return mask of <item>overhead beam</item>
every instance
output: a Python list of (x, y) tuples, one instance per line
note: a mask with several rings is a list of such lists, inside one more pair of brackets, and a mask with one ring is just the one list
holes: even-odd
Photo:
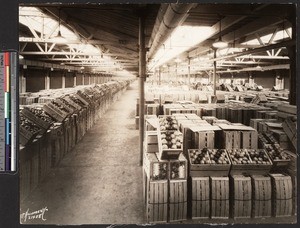
[[(281, 18), (277, 17), (271, 18), (273, 19), (263, 17), (250, 23), (235, 31), (230, 33), (223, 36), (222, 35), (222, 40), (228, 42), (232, 42), (236, 39), (240, 39), (240, 38), (248, 36), (252, 34), (254, 34), (265, 29), (266, 27), (278, 24), (282, 22), (284, 20)], [(210, 40), (205, 42), (205, 46), (202, 46), (188, 53), (188, 56), (192, 58), (200, 54), (208, 51), (212, 45), (213, 41), (214, 40)]]
[(260, 68), (256, 67), (245, 68), (236, 70), (233, 70), (229, 69), (231, 70), (222, 71), (218, 71), (218, 73), (227, 73), (236, 72), (253, 71), (267, 71), (271, 70), (286, 69), (290, 69), (290, 65), (288, 64), (279, 64), (281, 65), (276, 65), (261, 67)]
[[(60, 52), (56, 51), (58, 52), (50, 51), (52, 52), (44, 52), (29, 51), (25, 51), (20, 53), (20, 54), (25, 55), (66, 55), (75, 56), (73, 55), (80, 56), (100, 56), (103, 54), (99, 53), (91, 53), (87, 52), (83, 53), (73, 52), (63, 52), (65, 51)], [(118, 56), (126, 58), (130, 58), (130, 57), (134, 58), (138, 57), (134, 55), (118, 54), (113, 54), (107, 53), (104, 55), (111, 56)]]
[[(80, 56), (79, 56), (76, 58), (72, 59), (72, 61), (100, 61), (105, 62), (107, 61), (99, 56), (96, 56), (100, 58), (84, 58)], [(138, 63), (138, 60), (130, 60), (120, 59), (122, 60), (117, 60), (117, 62), (122, 63)], [(68, 61), (71, 59), (66, 57), (64, 58), (56, 58), (50, 60), (56, 61)], [(40, 58), (40, 60), (49, 60), (48, 58)]]
[[(218, 61), (224, 59), (225, 59), (242, 56), (255, 53), (259, 53), (272, 49), (284, 47), (288, 47), (293, 45), (295, 44), (295, 40), (288, 40), (290, 41), (286, 41), (275, 44), (265, 46), (258, 48), (245, 51), (238, 53), (228, 55), (224, 56), (218, 56), (220, 57), (210, 59), (209, 61)], [(270, 57), (269, 55), (268, 57)]]
[[(130, 41), (126, 42), (126, 43), (110, 41), (107, 41), (95, 39), (92, 39), (87, 41), (87, 43), (93, 45), (110, 45), (127, 46), (130, 44), (136, 44), (136, 42)], [(41, 39), (43, 38), (25, 37), (19, 37), (19, 42), (34, 43), (56, 43), (52, 40), (54, 39), (49, 38)], [(60, 43), (63, 44), (81, 44), (85, 42), (86, 41), (76, 40), (67, 40), (63, 42)]]

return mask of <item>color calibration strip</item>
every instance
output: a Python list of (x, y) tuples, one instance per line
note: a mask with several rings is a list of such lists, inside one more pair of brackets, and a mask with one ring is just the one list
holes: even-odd
[(0, 171), (16, 171), (16, 108), (16, 80), (17, 52), (0, 52), (0, 116)]

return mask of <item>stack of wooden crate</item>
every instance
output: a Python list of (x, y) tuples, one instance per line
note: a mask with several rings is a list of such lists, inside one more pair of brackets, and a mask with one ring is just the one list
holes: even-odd
[(230, 179), (230, 183), (231, 205), (231, 211), (232, 217), (236, 219), (239, 218), (250, 218), (251, 216), (252, 202), (252, 192), (251, 179), (249, 176), (239, 175), (232, 175)]
[(211, 187), (211, 218), (217, 218), (228, 219), (229, 217), (229, 178), (227, 177), (210, 177)]
[(276, 217), (280, 217), (291, 216), (293, 211), (293, 196), (292, 198), (293, 192), (292, 181), (290, 176), (282, 174), (271, 174), (272, 190), (272, 197), (273, 203), (272, 201), (273, 216)]
[(144, 172), (144, 191), (146, 210), (146, 214), (147, 222), (166, 222), (181, 221), (187, 219), (187, 161), (183, 154), (181, 149), (175, 159), (171, 159), (165, 156), (171, 155), (168, 153), (163, 153), (159, 151), (162, 150), (159, 127), (159, 123), (157, 118), (155, 118), (150, 121), (153, 127), (152, 131), (145, 131), (144, 148), (144, 160), (143, 164)]
[(192, 219), (207, 218), (211, 217), (210, 216), (210, 182), (209, 177), (191, 177), (190, 180), (189, 187), (190, 185), (188, 197), (189, 195), (188, 213)]
[(252, 206), (252, 217), (255, 218), (260, 218), (265, 217), (263, 218), (271, 217), (272, 215), (272, 197), (271, 180), (270, 176), (266, 175), (253, 175), (251, 176), (252, 186), (253, 197)]

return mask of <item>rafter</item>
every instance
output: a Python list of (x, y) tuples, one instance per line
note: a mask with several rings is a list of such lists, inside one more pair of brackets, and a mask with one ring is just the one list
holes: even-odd
[[(77, 53), (69, 52), (61, 51), (63, 52), (55, 51), (42, 52), (30, 51), (23, 51), (25, 52), (21, 52), (21, 54), (26, 55), (67, 55), (74, 56), (72, 55), (86, 56), (101, 56), (101, 53), (82, 53)], [(116, 56), (123, 57), (128, 59), (131, 58), (137, 58), (137, 54), (136, 56), (129, 56), (125, 54), (112, 54), (108, 53), (104, 55), (111, 56)]]

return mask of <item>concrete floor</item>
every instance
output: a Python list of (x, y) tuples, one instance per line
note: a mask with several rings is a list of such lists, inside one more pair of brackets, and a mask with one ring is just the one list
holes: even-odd
[[(145, 223), (144, 215), (142, 169), (139, 165), (139, 132), (135, 128), (135, 116), (136, 100), (138, 89), (137, 81), (120, 97), (122, 98), (112, 105), (106, 113), (93, 127), (75, 147), (75, 149), (64, 157), (59, 166), (53, 169), (49, 175), (42, 183), (25, 201), (21, 203), (20, 213), (26, 212), (27, 208), (31, 212), (47, 207), (49, 209), (44, 213), (45, 222), (40, 219), (27, 221), (26, 223), (47, 224), (126, 224), (140, 224)], [(189, 224), (208, 224), (257, 223), (295, 223), (296, 217), (293, 216), (285, 218), (247, 219), (236, 220), (230, 219), (220, 219), (188, 220), (178, 223)]]

